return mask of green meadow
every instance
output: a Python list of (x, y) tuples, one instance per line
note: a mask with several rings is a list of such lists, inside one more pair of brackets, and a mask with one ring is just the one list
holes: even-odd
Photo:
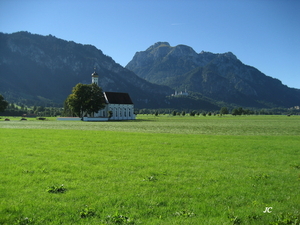
[(58, 121), (54, 118), (44, 121), (29, 119), (23, 122), (18, 118), (13, 118), (9, 121), (0, 120), (0, 224), (164, 224), (275, 224), (300, 224), (300, 116), (222, 116), (198, 117), (161, 115), (157, 117), (150, 115), (138, 115), (136, 121), (102, 122)]

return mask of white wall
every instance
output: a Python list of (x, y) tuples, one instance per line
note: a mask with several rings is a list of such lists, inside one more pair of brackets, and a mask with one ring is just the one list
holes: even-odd
[(112, 111), (112, 117), (108, 120), (131, 120), (135, 119), (134, 110), (134, 105), (130, 104), (107, 104), (104, 109), (100, 110), (99, 112), (94, 114), (94, 117), (108, 117), (108, 111)]
[(108, 107), (108, 111), (112, 111), (112, 118), (111, 116), (110, 120), (130, 120), (135, 119), (134, 110), (134, 106), (130, 104), (109, 104)]

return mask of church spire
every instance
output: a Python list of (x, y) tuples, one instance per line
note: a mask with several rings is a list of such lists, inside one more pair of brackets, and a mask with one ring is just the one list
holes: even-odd
[[(96, 71), (93, 72), (92, 74), (92, 83), (94, 83), (98, 85), (98, 77), (99, 77), (98, 74), (96, 73)], [(96, 69), (95, 69), (96, 70)]]

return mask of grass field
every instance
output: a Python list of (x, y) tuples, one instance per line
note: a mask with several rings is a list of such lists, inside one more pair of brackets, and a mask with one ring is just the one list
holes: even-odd
[(23, 121), (18, 118), (13, 118), (9, 121), (0, 120), (0, 224), (225, 224), (300, 224), (300, 116), (251, 116), (199, 117), (145, 116), (139, 115), (135, 121), (107, 122), (58, 121), (51, 119), (42, 122), (34, 119)]

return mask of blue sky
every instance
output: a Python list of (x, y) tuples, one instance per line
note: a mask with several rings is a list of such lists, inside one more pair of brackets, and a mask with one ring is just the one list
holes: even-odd
[(280, 80), (289, 87), (300, 88), (300, 1), (295, 0), (150, 0), (29, 0), (0, 0), (0, 32), (9, 33), (20, 31), (26, 31), (36, 34), (46, 35), (50, 34), (62, 39), (84, 44), (92, 44), (123, 66), (129, 62), (137, 51), (143, 51), (158, 41), (168, 41), (172, 47), (182, 43), (191, 47), (197, 52), (206, 51), (216, 53), (233, 52), (243, 63), (255, 67), (265, 74)]

